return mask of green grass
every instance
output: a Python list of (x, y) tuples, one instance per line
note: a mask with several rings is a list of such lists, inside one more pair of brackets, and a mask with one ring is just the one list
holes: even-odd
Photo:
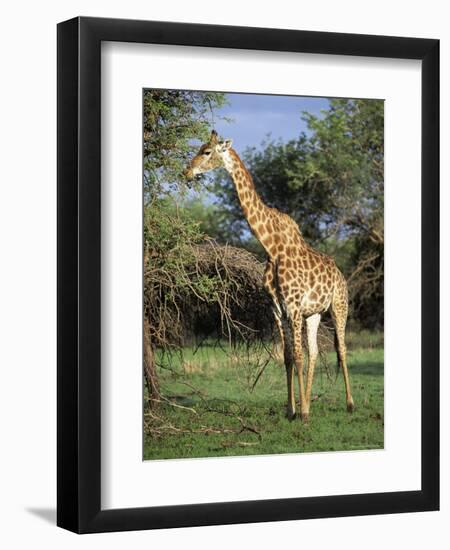
[[(281, 360), (272, 359), (266, 364), (268, 354), (260, 347), (232, 352), (227, 347), (221, 348), (205, 345), (198, 349), (184, 348), (182, 355), (158, 355), (158, 372), (164, 399), (154, 414), (145, 410), (144, 443), (144, 459), (158, 459), (332, 451), (384, 448), (384, 400), (382, 335), (371, 339), (366, 336), (359, 338), (350, 336), (348, 358), (352, 391), (356, 409), (353, 414), (347, 414), (342, 374), (336, 372), (334, 354), (328, 353), (316, 369), (309, 423), (305, 425), (298, 418), (290, 422), (285, 416), (287, 396), (285, 369)], [(256, 384), (252, 390), (256, 377), (262, 372)]]

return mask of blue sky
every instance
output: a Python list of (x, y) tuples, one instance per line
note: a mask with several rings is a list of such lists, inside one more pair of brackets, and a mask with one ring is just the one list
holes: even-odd
[(284, 141), (298, 137), (301, 131), (306, 130), (306, 126), (301, 117), (302, 110), (318, 115), (321, 109), (327, 108), (329, 104), (328, 99), (324, 98), (288, 96), (244, 94), (228, 93), (227, 96), (229, 104), (215, 112), (215, 116), (225, 116), (233, 118), (233, 123), (215, 119), (214, 126), (221, 137), (233, 139), (233, 146), (239, 154), (248, 146), (259, 147), (269, 132), (274, 140), (280, 138)]

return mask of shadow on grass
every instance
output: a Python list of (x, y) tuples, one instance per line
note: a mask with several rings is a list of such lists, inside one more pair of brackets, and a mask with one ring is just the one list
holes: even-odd
[(360, 361), (357, 365), (351, 366), (351, 357), (349, 360), (349, 365), (350, 373), (357, 375), (384, 376), (384, 363), (380, 362), (372, 362), (370, 361), (366, 363), (360, 363)]

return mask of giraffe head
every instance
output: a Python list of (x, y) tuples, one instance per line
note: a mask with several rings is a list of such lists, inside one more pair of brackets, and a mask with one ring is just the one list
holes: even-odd
[(232, 139), (223, 140), (219, 140), (217, 133), (214, 129), (211, 133), (209, 141), (201, 146), (199, 150), (184, 171), (185, 176), (190, 179), (199, 174), (213, 170), (223, 165), (223, 156), (226, 151), (230, 149), (232, 143)]

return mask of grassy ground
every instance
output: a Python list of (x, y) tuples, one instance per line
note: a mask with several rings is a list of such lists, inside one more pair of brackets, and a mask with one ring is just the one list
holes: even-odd
[(200, 349), (185, 348), (182, 355), (168, 356), (158, 354), (158, 371), (164, 398), (155, 414), (146, 409), (144, 420), (144, 459), (248, 455), (367, 449), (383, 448), (384, 435), (383, 366), (383, 352), (382, 335), (359, 334), (348, 337), (348, 358), (353, 396), (356, 408), (353, 414), (346, 413), (344, 387), (342, 374), (336, 372), (335, 355), (327, 352), (316, 370), (309, 424), (305, 425), (298, 419), (290, 422), (284, 417), (287, 395), (285, 371), (281, 360), (269, 357), (266, 350), (261, 347), (233, 351), (204, 344)]

